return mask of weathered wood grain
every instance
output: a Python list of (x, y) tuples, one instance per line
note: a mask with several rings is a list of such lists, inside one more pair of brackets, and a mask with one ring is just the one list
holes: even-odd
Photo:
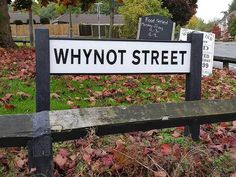
[[(92, 127), (95, 128), (97, 135), (102, 135), (138, 131), (142, 131), (154, 129), (159, 129), (172, 127), (189, 125), (196, 121), (201, 124), (236, 120), (236, 99), (232, 99), (230, 100), (213, 100), (191, 101), (179, 103), (167, 103), (143, 105), (136, 105), (125, 107), (120, 106), (114, 107), (102, 107), (86, 108), (58, 111), (50, 111), (49, 114), (50, 124), (53, 141), (59, 141), (75, 139), (86, 135), (88, 129)], [(35, 114), (31, 115), (6, 115), (0, 116), (0, 146), (24, 146), (29, 139), (35, 136), (36, 128), (33, 128), (33, 118), (35, 121)]]

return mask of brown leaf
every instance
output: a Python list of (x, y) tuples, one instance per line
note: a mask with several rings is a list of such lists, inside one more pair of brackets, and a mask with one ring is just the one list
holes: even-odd
[(72, 83), (68, 83), (66, 84), (70, 91), (75, 92), (77, 90), (70, 84)]
[(74, 102), (71, 101), (67, 101), (67, 105), (72, 106), (74, 106)]
[(20, 97), (22, 99), (26, 99), (30, 97), (30, 95), (24, 92), (17, 92), (16, 95)]
[(229, 152), (230, 157), (236, 162), (236, 148), (231, 148)]
[(223, 152), (224, 150), (223, 144), (219, 144), (221, 145), (209, 145), (209, 148), (216, 150), (219, 152)]
[(167, 177), (167, 176), (166, 172), (162, 171), (157, 171), (159, 172), (154, 172), (154, 177)]
[(94, 97), (89, 97), (89, 102), (93, 102), (91, 103), (96, 102), (96, 98)]
[(61, 98), (59, 97), (61, 96), (56, 93), (51, 93), (50, 96), (51, 99), (56, 99)]
[(128, 96), (125, 98), (127, 102), (131, 103), (132, 101), (132, 100), (131, 96)]
[(14, 94), (8, 93), (4, 96), (4, 97), (0, 99), (1, 102), (5, 103), (9, 102), (13, 95)]
[(17, 167), (22, 169), (24, 166), (26, 162), (26, 159), (23, 159), (17, 156), (16, 156), (14, 160), (15, 160), (15, 163)]
[(236, 177), (236, 173), (234, 173), (229, 176), (231, 177)]

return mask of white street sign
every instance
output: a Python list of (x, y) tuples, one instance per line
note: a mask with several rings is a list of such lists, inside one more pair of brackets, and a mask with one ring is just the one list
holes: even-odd
[(72, 40), (54, 39), (50, 39), (50, 73), (55, 74), (102, 74), (143, 73), (190, 73), (191, 43), (181, 42), (161, 42), (139, 41), (112, 41), (90, 40)]
[(192, 32), (202, 33), (203, 35), (203, 50), (202, 67), (202, 76), (210, 76), (208, 75), (212, 74), (213, 64), (214, 50), (215, 38), (215, 34), (206, 32), (193, 30), (189, 29), (181, 28), (180, 31), (180, 35), (179, 40), (183, 41), (187, 41), (187, 34), (191, 33)]

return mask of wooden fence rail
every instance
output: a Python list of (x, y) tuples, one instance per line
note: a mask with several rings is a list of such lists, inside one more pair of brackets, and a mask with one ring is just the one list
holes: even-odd
[[(28, 141), (33, 138), (51, 132), (53, 141), (62, 141), (76, 139), (85, 136), (89, 128), (95, 128), (97, 135), (103, 135), (121, 133), (136, 131), (142, 131), (189, 125), (194, 124), (201, 124), (231, 121), (236, 120), (236, 99), (229, 100), (212, 100), (190, 101), (179, 103), (167, 103), (144, 105), (139, 106), (135, 105), (126, 107), (121, 106), (113, 107), (108, 107), (86, 108), (68, 110), (52, 111), (45, 111), (33, 114), (23, 115), (0, 115), (0, 147), (19, 146), (26, 146)], [(196, 140), (199, 137), (192, 137)]]
[(170, 103), (154, 104), (137, 106), (137, 105), (125, 107), (121, 106), (115, 107), (109, 107), (87, 108), (69, 110), (55, 111), (45, 111), (27, 115), (4, 115), (0, 116), (0, 147), (21, 146), (27, 146), (28, 148), (29, 168), (36, 168), (36, 174), (42, 174), (49, 177), (52, 176), (53, 167), (51, 137), (53, 142), (77, 139), (85, 136), (89, 128), (94, 128), (97, 135), (104, 135), (137, 131), (145, 131), (153, 129), (160, 129), (181, 126), (190, 126), (193, 140), (197, 140), (199, 134), (193, 131), (199, 131), (199, 125), (208, 123), (223, 122), (236, 120), (236, 99), (230, 100), (216, 100), (190, 101), (179, 103)]
[(224, 62), (223, 63), (223, 68), (225, 68), (229, 69), (229, 64), (232, 63), (236, 64), (236, 58), (224, 57), (218, 56), (214, 56), (214, 61)]

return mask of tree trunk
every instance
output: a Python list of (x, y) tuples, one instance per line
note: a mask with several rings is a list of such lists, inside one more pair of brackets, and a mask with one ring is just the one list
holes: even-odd
[(32, 48), (34, 45), (34, 40), (33, 25), (33, 20), (32, 7), (30, 7), (29, 12), (29, 30), (30, 44)]
[(16, 47), (16, 46), (12, 38), (11, 30), (10, 25), (10, 18), (8, 12), (8, 7), (7, 0), (0, 0), (0, 47), (5, 48), (12, 48)]
[(114, 7), (115, 9), (114, 4), (114, 0), (110, 0), (109, 4), (110, 2), (110, 23), (109, 34), (109, 38), (112, 39), (113, 37), (113, 32), (114, 18)]

